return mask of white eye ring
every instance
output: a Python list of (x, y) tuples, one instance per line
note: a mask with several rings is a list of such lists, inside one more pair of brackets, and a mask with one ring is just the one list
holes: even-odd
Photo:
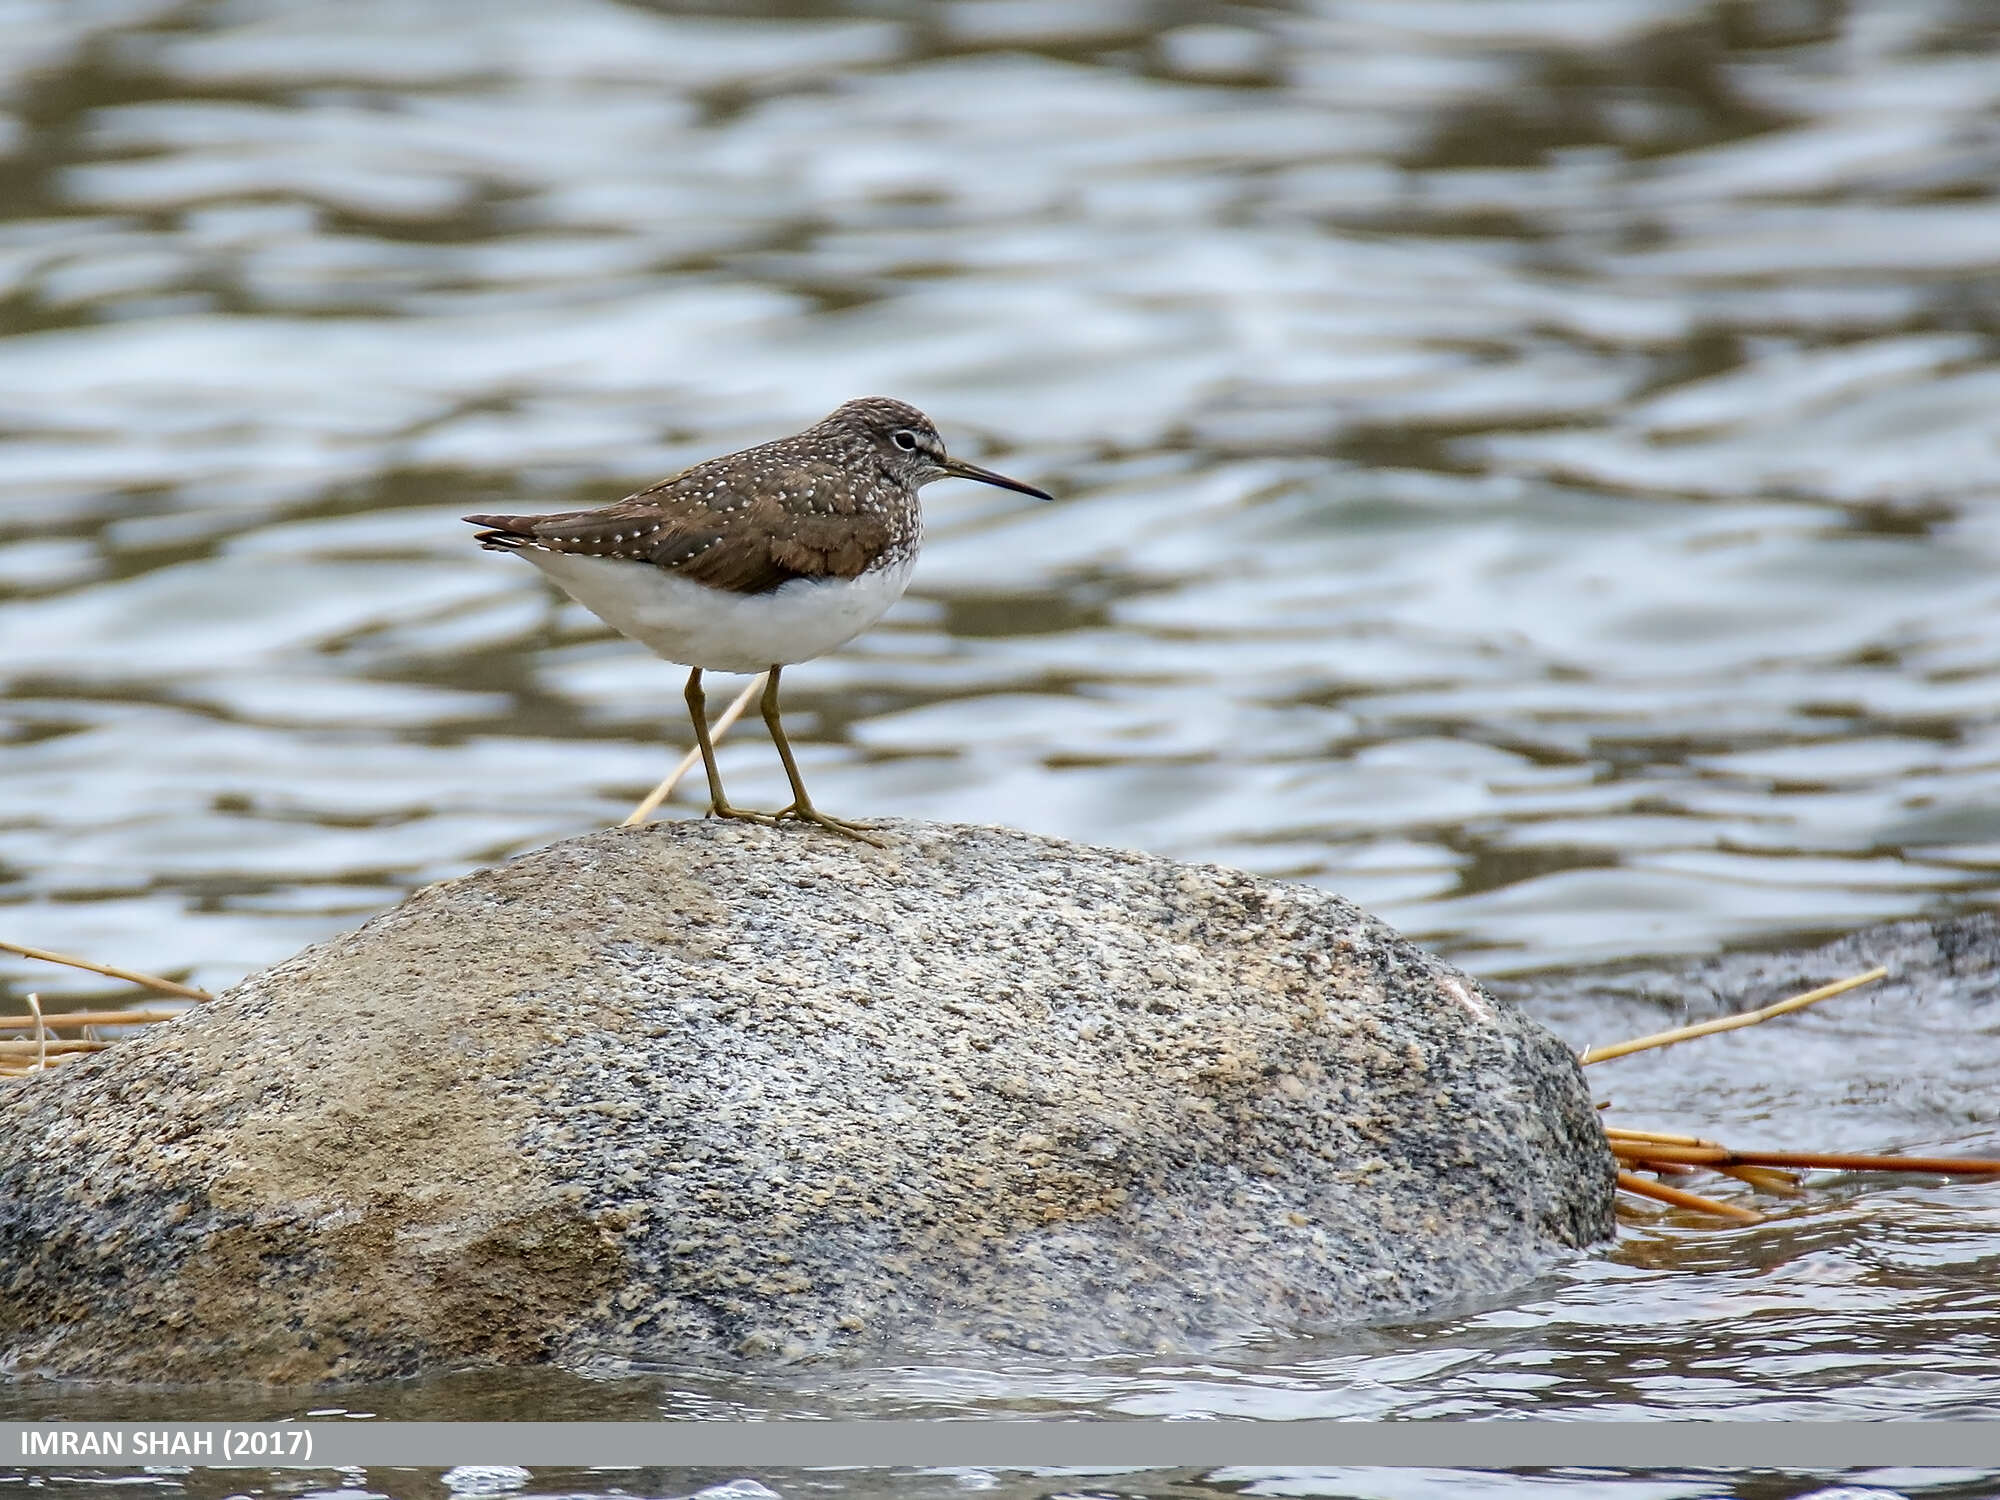
[(914, 434), (906, 429), (899, 429), (892, 434), (891, 439), (895, 446), (906, 452), (912, 452), (917, 449), (918, 443)]

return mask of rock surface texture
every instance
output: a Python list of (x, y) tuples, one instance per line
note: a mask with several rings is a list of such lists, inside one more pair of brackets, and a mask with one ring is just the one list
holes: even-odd
[(1020, 1349), (1056, 1354), (1193, 1348), (1260, 1330), (1288, 1332), (1418, 1312), (1509, 1287), (1612, 1231), (1612, 1167), (1580, 1072), (1558, 1039), (1341, 899), (1316, 890), (991, 828), (892, 824), (879, 851), (799, 828), (680, 821), (584, 836), (419, 892), (393, 911), (248, 980), (221, 999), (81, 1063), (0, 1086), (0, 1368), (89, 1378), (359, 1380), (475, 1362), (601, 1364)]

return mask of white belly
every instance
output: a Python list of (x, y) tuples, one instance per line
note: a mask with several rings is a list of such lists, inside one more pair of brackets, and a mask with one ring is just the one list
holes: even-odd
[(914, 565), (914, 558), (849, 579), (795, 579), (766, 594), (744, 595), (711, 588), (639, 562), (566, 554), (530, 547), (519, 551), (579, 603), (622, 634), (637, 641), (667, 661), (712, 670), (748, 673), (811, 659), (839, 647), (876, 622), (905, 591)]

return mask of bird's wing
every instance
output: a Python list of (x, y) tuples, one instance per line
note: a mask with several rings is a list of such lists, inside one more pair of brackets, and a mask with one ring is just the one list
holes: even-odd
[(670, 480), (600, 509), (529, 516), (473, 515), (463, 519), (486, 528), (477, 539), (493, 551), (530, 548), (617, 559), (655, 566), (725, 592), (752, 594), (767, 592), (794, 578), (853, 578), (868, 570), (894, 540), (887, 519), (856, 504), (848, 475), (836, 466), (808, 461), (699, 465)]

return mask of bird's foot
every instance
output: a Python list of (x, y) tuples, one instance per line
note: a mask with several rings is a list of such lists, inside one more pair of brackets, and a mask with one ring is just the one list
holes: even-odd
[(878, 848), (887, 848), (886, 843), (873, 835), (868, 825), (850, 823), (824, 814), (808, 802), (795, 802), (775, 814), (776, 819), (804, 821)]
[(779, 819), (785, 816), (789, 809), (778, 813), (771, 813), (740, 808), (725, 802), (712, 802), (707, 815), (711, 817), (744, 821), (768, 827), (775, 826)]

